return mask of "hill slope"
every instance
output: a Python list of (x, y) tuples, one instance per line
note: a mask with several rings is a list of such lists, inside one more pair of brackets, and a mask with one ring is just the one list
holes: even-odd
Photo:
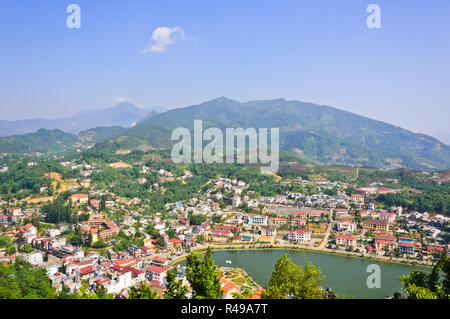
[(327, 106), (281, 99), (262, 101), (253, 101), (242, 103), (222, 97), (202, 104), (171, 110), (143, 120), (134, 127), (128, 129), (117, 139), (108, 141), (103, 146), (113, 143), (125, 144), (132, 139), (134, 146), (140, 143), (167, 148), (170, 144), (170, 132), (177, 127), (184, 127), (192, 129), (194, 120), (202, 119), (204, 129), (211, 126), (218, 127), (223, 130), (228, 127), (280, 128), (280, 145), (282, 149), (297, 155), (306, 160), (328, 165), (357, 165), (390, 168), (406, 167), (411, 169), (424, 170), (450, 168), (450, 147), (434, 138), (423, 134), (419, 134), (385, 123)]
[(0, 153), (15, 154), (23, 154), (49, 156), (54, 155), (60, 155), (67, 151), (72, 151), (76, 149), (81, 149), (115, 137), (123, 133), (126, 129), (122, 127), (114, 126), (112, 127), (100, 127), (94, 128), (81, 132), (77, 135), (64, 132), (58, 129), (52, 130), (41, 129), (34, 133), (29, 133), (21, 135), (14, 135), (6, 137), (0, 137)]
[(78, 136), (58, 130), (49, 130), (41, 129), (34, 133), (30, 133), (22, 135), (16, 135), (0, 138), (0, 152), (9, 153), (22, 153), (33, 154), (52, 155), (64, 152), (75, 148), (75, 146), (79, 141)]

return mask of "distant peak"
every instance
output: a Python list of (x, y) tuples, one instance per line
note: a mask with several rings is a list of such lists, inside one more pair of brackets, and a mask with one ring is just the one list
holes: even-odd
[(231, 99), (224, 96), (211, 100), (209, 101), (207, 101), (201, 104), (216, 103), (241, 103), (239, 102)]
[(139, 109), (139, 107), (131, 103), (127, 102), (120, 102), (115, 106), (113, 107), (116, 108), (130, 108)]

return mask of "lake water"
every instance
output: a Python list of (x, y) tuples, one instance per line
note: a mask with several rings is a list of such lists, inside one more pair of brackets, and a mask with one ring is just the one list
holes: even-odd
[[(274, 266), (279, 257), (286, 253), (296, 265), (305, 265), (308, 261), (320, 267), (326, 278), (322, 284), (323, 288), (329, 286), (339, 295), (352, 296), (355, 298), (383, 298), (397, 291), (401, 291), (402, 286), (398, 279), (402, 275), (406, 275), (415, 270), (430, 272), (431, 268), (378, 261), (369, 259), (343, 256), (318, 252), (287, 250), (244, 250), (240, 251), (216, 251), (212, 254), (216, 264), (220, 266), (236, 267), (244, 269), (257, 283), (264, 287), (267, 285), (271, 274), (274, 270)], [(367, 267), (371, 264), (376, 264), (380, 266), (381, 272), (381, 288), (368, 288), (366, 283), (368, 275), (372, 274), (367, 272)], [(227, 264), (225, 260), (230, 260), (232, 264)]]

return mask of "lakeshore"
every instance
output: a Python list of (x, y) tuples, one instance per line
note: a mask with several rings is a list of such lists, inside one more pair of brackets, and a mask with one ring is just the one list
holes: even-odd
[[(372, 260), (375, 261), (413, 266), (418, 266), (431, 269), (434, 264), (430, 262), (420, 261), (415, 260), (411, 261), (403, 258), (388, 257), (351, 252), (339, 250), (323, 248), (319, 249), (315, 248), (296, 245), (277, 245), (257, 244), (245, 245), (239, 244), (241, 245), (199, 245), (191, 249), (191, 251), (202, 254), (210, 247), (213, 251), (236, 251), (259, 250), (280, 250), (307, 251), (326, 254), (349, 257)], [(172, 265), (176, 265), (186, 259), (187, 254), (183, 254), (182, 256), (177, 257), (172, 260)]]
[[(338, 254), (324, 253), (317, 251), (302, 249), (282, 249), (278, 248), (260, 249), (262, 248), (250, 249), (227, 249), (213, 248), (213, 258), (218, 266), (222, 267), (228, 264), (228, 267), (234, 267), (242, 269), (259, 285), (263, 287), (267, 284), (276, 262), (279, 257), (285, 253), (298, 265), (305, 265), (308, 261), (320, 267), (325, 278), (323, 285), (324, 289), (329, 286), (339, 295), (345, 298), (370, 298), (380, 299), (390, 295), (397, 291), (401, 291), (402, 287), (398, 279), (401, 275), (405, 275), (415, 270), (428, 271), (431, 269), (422, 265), (403, 264), (396, 262), (387, 262), (383, 260), (375, 260), (372, 258), (349, 258), (356, 256)], [(381, 287), (378, 289), (371, 289), (367, 287), (366, 282), (368, 276), (367, 267), (375, 263), (380, 266), (381, 274)], [(183, 259), (179, 258), (173, 264), (183, 263)], [(226, 262), (231, 260), (231, 265)], [(202, 253), (203, 249), (198, 251)]]

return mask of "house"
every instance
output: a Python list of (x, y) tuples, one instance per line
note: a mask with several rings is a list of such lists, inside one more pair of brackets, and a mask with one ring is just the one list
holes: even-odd
[(137, 269), (138, 268), (131, 267), (127, 267), (122, 270), (123, 273), (130, 272), (131, 274), (131, 285), (134, 286), (138, 286), (140, 283), (145, 281), (146, 277), (146, 271)]
[(311, 238), (311, 232), (307, 230), (296, 230), (292, 231), (289, 231), (288, 235), (288, 239), (289, 241), (304, 242), (309, 241)]
[(349, 247), (349, 246), (356, 247), (357, 244), (355, 236), (345, 235), (336, 235), (336, 243), (338, 246), (342, 246)]
[(70, 197), (70, 199), (72, 202), (73, 203), (83, 204), (88, 202), (88, 196), (84, 194), (72, 194)]
[(261, 235), (264, 236), (271, 237), (275, 237), (276, 235), (276, 228), (274, 227), (269, 226), (265, 226), (261, 228)]
[(167, 275), (167, 271), (169, 270), (169, 267), (165, 266), (164, 267), (154, 266), (149, 266), (146, 270), (145, 276), (148, 281), (156, 281), (160, 283), (165, 284), (165, 280)]
[(153, 254), (154, 250), (153, 248), (145, 246), (144, 246), (141, 247), (143, 257), (144, 256), (149, 256)]
[(9, 218), (7, 215), (0, 215), (0, 225), (4, 225), (8, 224)]
[(309, 213), (309, 217), (312, 218), (318, 218), (322, 217), (323, 213), (323, 211), (310, 211)]
[(210, 231), (209, 232), (209, 236), (220, 238), (229, 238), (233, 237), (233, 233), (229, 230), (214, 229)]
[(345, 231), (349, 233), (353, 233), (356, 229), (356, 224), (352, 222), (349, 220), (343, 220), (337, 223), (337, 230), (340, 232)]
[(287, 223), (287, 219), (283, 217), (269, 217), (268, 222), (269, 225), (273, 226), (278, 227)]
[(165, 267), (166, 267), (169, 263), (168, 259), (160, 256), (156, 256), (152, 259), (151, 264), (152, 266)]
[(237, 219), (251, 225), (268, 225), (268, 216), (259, 215), (251, 214), (241, 214), (236, 216)]
[(298, 228), (305, 227), (306, 225), (306, 220), (303, 218), (292, 218), (290, 224), (293, 227)]
[(345, 209), (339, 209), (339, 208), (335, 210), (335, 215), (337, 219), (341, 219), (347, 217), (349, 217), (348, 211)]
[(77, 277), (81, 280), (87, 280), (94, 277), (94, 270), (91, 264), (90, 266), (83, 267), (78, 269), (75, 273)]
[(395, 249), (397, 244), (396, 241), (396, 237), (388, 234), (384, 234), (386, 235), (382, 235), (376, 236), (375, 241), (375, 249), (377, 252), (384, 251), (391, 251)]
[(394, 213), (385, 212), (381, 212), (379, 215), (380, 220), (384, 220), (388, 222), (389, 223), (395, 223), (396, 218), (396, 214)]
[(67, 275), (63, 274), (59, 272), (55, 272), (55, 273), (49, 275), (49, 278), (52, 286), (58, 290), (59, 290), (62, 288), (62, 284), (67, 280)]
[(389, 224), (387, 221), (383, 220), (367, 219), (362, 222), (362, 226), (364, 230), (368, 231), (379, 232), (388, 232), (389, 230)]
[(365, 196), (361, 194), (352, 194), (351, 197), (351, 203), (355, 205), (355, 206), (359, 206), (364, 205), (364, 200)]
[(268, 223), (268, 218), (267, 216), (257, 215), (249, 215), (248, 218), (248, 224), (253, 225), (267, 225)]
[(117, 275), (110, 280), (106, 281), (103, 285), (108, 293), (117, 294), (121, 292), (122, 290), (130, 287), (133, 286), (132, 273), (131, 271), (128, 271), (124, 273), (118, 272)]
[(436, 257), (440, 257), (444, 252), (446, 250), (442, 247), (434, 246), (429, 245), (431, 246), (427, 246), (425, 251), (425, 255), (430, 256)]
[(231, 281), (227, 281), (224, 283), (222, 283), (222, 289), (224, 293), (224, 299), (233, 299), (233, 294), (234, 292), (238, 293), (240, 290), (238, 286), (232, 282)]
[(399, 242), (398, 245), (399, 251), (401, 254), (405, 254), (411, 256), (413, 256), (415, 252), (415, 245), (414, 243), (406, 242)]
[(11, 215), (15, 217), (21, 215), (22, 211), (20, 207), (11, 207), (7, 209), (8, 216), (9, 215)]
[(26, 260), (31, 264), (34, 265), (41, 265), (43, 262), (43, 258), (42, 253), (38, 252), (37, 253), (33, 253), (27, 256)]

